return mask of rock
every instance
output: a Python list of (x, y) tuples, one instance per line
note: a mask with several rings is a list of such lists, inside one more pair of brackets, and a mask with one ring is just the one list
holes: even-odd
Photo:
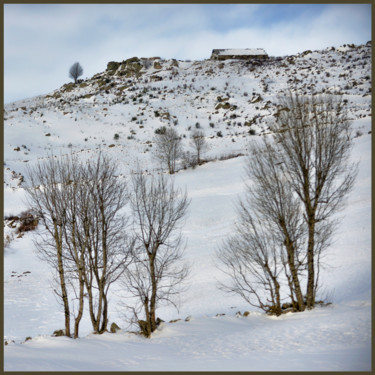
[(115, 333), (120, 330), (120, 327), (114, 322), (113, 322), (110, 327), (110, 331), (111, 333)]
[(162, 66), (160, 62), (158, 61), (154, 61), (153, 67), (155, 68), (153, 69), (158, 69), (158, 70), (162, 69)]
[(224, 103), (221, 102), (219, 103), (215, 106), (215, 110), (223, 109), (226, 110), (231, 108), (231, 106), (228, 102), (224, 102)]
[(110, 61), (107, 65), (107, 70), (112, 71), (113, 73), (118, 69), (121, 64), (118, 62)]
[(130, 58), (124, 61), (123, 63), (128, 64), (137, 63), (141, 60), (137, 57), (134, 57)]
[(185, 318), (186, 323), (187, 322), (191, 320), (192, 318), (193, 317), (189, 316)]
[(165, 321), (159, 318), (157, 318), (156, 321), (156, 326), (158, 326)]
[(161, 81), (164, 79), (160, 76), (156, 75), (152, 75), (151, 77), (150, 75), (150, 80), (153, 81)]
[(263, 98), (259, 95), (255, 96), (251, 101), (252, 104), (257, 103), (263, 100)]
[(59, 330), (54, 331), (52, 336), (55, 337), (64, 336), (65, 334), (65, 330), (61, 329)]
[(250, 312), (249, 311), (245, 311), (243, 314), (244, 317), (246, 317), (250, 315)]
[(223, 98), (220, 96), (219, 96), (216, 98), (219, 103), (221, 102), (225, 102), (229, 100), (229, 98), (227, 97)]
[(178, 67), (179, 67), (179, 64), (177, 60), (176, 59), (172, 59), (172, 61), (171, 66)]

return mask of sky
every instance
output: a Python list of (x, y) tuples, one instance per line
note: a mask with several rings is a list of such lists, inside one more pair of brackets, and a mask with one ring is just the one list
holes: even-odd
[(157, 56), (168, 59), (201, 60), (209, 58), (213, 48), (264, 48), (269, 56), (285, 56), (309, 50), (315, 50), (352, 43), (363, 44), (371, 39), (371, 4), (4, 4), (4, 103), (50, 93), (70, 81), (69, 68), (76, 60), (82, 65), (84, 72), (81, 78), (85, 79), (105, 70), (109, 61), (122, 61), (131, 57), (150, 57)]

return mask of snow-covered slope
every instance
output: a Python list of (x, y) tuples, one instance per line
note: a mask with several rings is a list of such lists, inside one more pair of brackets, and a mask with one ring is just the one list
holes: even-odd
[(72, 150), (84, 156), (99, 148), (116, 156), (126, 168), (132, 168), (136, 157), (152, 168), (152, 143), (155, 130), (163, 126), (172, 125), (182, 137), (187, 151), (191, 131), (197, 127), (204, 131), (211, 150), (204, 156), (211, 158), (233, 153), (245, 153), (250, 131), (256, 134), (267, 134), (270, 125), (280, 109), (277, 98), (290, 88), (304, 94), (316, 92), (337, 93), (342, 94), (351, 118), (356, 121), (355, 127), (360, 128), (371, 119), (371, 44), (359, 46), (348, 45), (336, 49), (331, 48), (321, 51), (306, 51), (297, 55), (270, 59), (264, 62), (229, 60), (221, 62), (212, 60), (192, 61), (163, 60), (156, 58), (143, 59), (133, 58), (120, 63), (110, 62), (106, 70), (76, 85), (69, 83), (47, 95), (16, 102), (5, 106), (4, 121), (4, 157), (6, 164), (4, 170), (6, 186), (18, 186), (26, 164), (43, 157), (49, 152), (66, 153)]
[[(128, 174), (135, 166), (136, 158), (149, 170), (158, 168), (152, 157), (152, 140), (156, 129), (170, 124), (183, 136), (184, 146), (188, 150), (190, 130), (198, 127), (205, 132), (210, 148), (205, 157), (213, 160), (231, 154), (246, 154), (250, 128), (260, 135), (267, 134), (274, 115), (278, 112), (277, 97), (291, 87), (305, 93), (323, 89), (327, 92), (343, 93), (356, 135), (351, 159), (360, 162), (359, 175), (326, 261), (327, 267), (322, 271), (321, 280), (333, 305), (298, 314), (286, 314), (279, 318), (269, 317), (250, 307), (238, 297), (223, 294), (217, 287), (217, 281), (225, 277), (215, 266), (215, 249), (232, 229), (236, 216), (234, 204), (244, 187), (244, 157), (213, 161), (195, 169), (180, 170), (175, 177), (176, 184), (187, 189), (192, 204), (182, 233), (187, 240), (186, 257), (192, 267), (188, 289), (181, 297), (179, 312), (168, 306), (158, 309), (158, 316), (165, 320), (149, 341), (124, 330), (116, 334), (92, 335), (88, 316), (82, 321), (80, 340), (49, 336), (63, 326), (63, 314), (54, 296), (50, 280), (52, 276), (47, 265), (38, 259), (32, 240), (36, 232), (26, 232), (22, 238), (14, 237), (14, 228), (4, 227), (4, 234), (10, 237), (4, 253), (4, 340), (8, 343), (4, 350), (5, 370), (33, 371), (117, 370), (242, 370), (246, 371), (273, 370), (295, 371), (306, 370), (371, 370), (371, 68), (371, 44), (362, 46), (349, 46), (272, 59), (263, 65), (231, 60), (223, 62), (209, 61), (194, 62), (154, 59), (133, 59), (122, 64), (110, 63), (106, 71), (82, 82), (77, 86), (68, 84), (48, 95), (10, 104), (5, 107), (4, 138), (4, 216), (17, 215), (25, 209), (23, 183), (25, 165), (46, 157), (49, 153), (62, 154), (73, 151), (86, 158), (100, 149), (116, 157), (123, 174)], [(125, 328), (119, 297), (119, 285), (115, 285), (110, 302), (110, 320)], [(247, 318), (235, 313), (251, 311)], [(175, 319), (182, 319), (175, 323), (168, 322)]]

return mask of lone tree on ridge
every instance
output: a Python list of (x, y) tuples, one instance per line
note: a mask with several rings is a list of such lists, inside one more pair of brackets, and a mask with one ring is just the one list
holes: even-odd
[(69, 77), (73, 79), (74, 79), (74, 83), (77, 83), (78, 77), (80, 77), (83, 73), (83, 69), (79, 62), (75, 62), (71, 67), (69, 71)]

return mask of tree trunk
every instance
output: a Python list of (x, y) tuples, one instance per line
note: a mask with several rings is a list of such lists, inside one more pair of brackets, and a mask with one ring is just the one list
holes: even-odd
[[(155, 260), (155, 256), (153, 254), (150, 259), (150, 274), (152, 285), (152, 290), (150, 302), (150, 316), (151, 332), (154, 332), (156, 328), (156, 304), (157, 286), (157, 282), (155, 272), (155, 263), (154, 265)], [(158, 250), (155, 250), (155, 254), (156, 252)]]
[(107, 329), (108, 321), (108, 303), (106, 294), (104, 292), (103, 297), (103, 302), (102, 319), (102, 323), (100, 329), (100, 333), (104, 333)]
[(60, 282), (61, 292), (61, 296), (63, 303), (64, 308), (65, 326), (65, 335), (69, 337), (71, 336), (70, 327), (70, 310), (69, 305), (68, 294), (66, 286), (63, 260), (62, 251), (62, 229), (59, 234), (58, 226), (56, 220), (54, 220), (54, 225), (55, 241), (57, 249), (58, 270)]
[(285, 245), (287, 253), (287, 262), (291, 275), (294, 292), (297, 302), (298, 311), (305, 311), (305, 305), (301, 288), (299, 281), (298, 275), (298, 271), (295, 265), (295, 251), (294, 247), (293, 242), (290, 238), (284, 221), (282, 219), (280, 222), (285, 238)]
[(96, 331), (97, 323), (96, 317), (95, 317), (93, 300), (92, 287), (92, 275), (90, 275), (91, 279), (89, 279), (87, 278), (89, 277), (85, 276), (85, 282), (88, 295), (89, 309), (89, 313), (94, 331)]
[(288, 264), (291, 274), (292, 278), (292, 282), (295, 295), (297, 302), (298, 311), (304, 311), (305, 309), (305, 305), (303, 296), (301, 288), (299, 281), (298, 274), (295, 265), (294, 253), (288, 251)]
[(315, 292), (314, 294), (315, 286), (315, 280), (314, 257), (314, 249), (315, 243), (314, 239), (315, 233), (315, 219), (310, 219), (308, 224), (309, 228), (308, 240), (307, 257), (307, 262), (308, 278), (307, 282), (306, 301), (307, 308), (310, 309), (314, 308), (315, 304)]
[(79, 309), (78, 314), (75, 319), (74, 333), (74, 337), (75, 339), (79, 337), (79, 326), (81, 319), (83, 315), (84, 301), (84, 280), (81, 274), (80, 277), (80, 281), (79, 300)]

